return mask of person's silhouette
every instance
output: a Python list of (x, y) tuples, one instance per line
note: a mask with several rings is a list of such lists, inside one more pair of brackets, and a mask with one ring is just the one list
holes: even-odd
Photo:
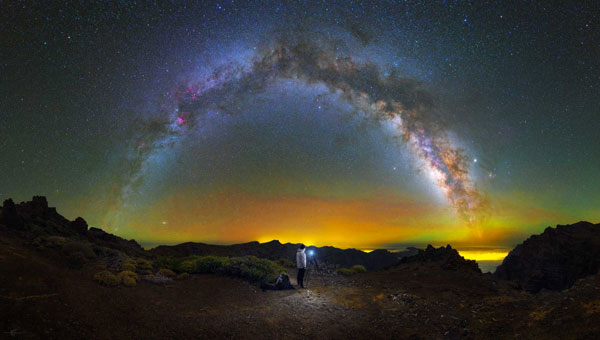
[(302, 288), (304, 288), (304, 281), (303, 283), (306, 266), (306, 259), (305, 248), (306, 248), (304, 244), (300, 244), (296, 254), (296, 259), (298, 271), (297, 279), (298, 285)]

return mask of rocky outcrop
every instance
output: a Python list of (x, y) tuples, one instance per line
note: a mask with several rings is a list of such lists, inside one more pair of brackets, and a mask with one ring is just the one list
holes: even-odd
[(548, 227), (542, 234), (532, 236), (512, 250), (493, 274), (499, 278), (518, 282), (524, 289), (530, 292), (538, 292), (543, 288), (551, 290), (561, 290), (572, 286), (577, 279), (597, 273), (600, 266), (600, 224), (594, 224), (587, 222), (580, 222), (570, 225), (559, 225), (555, 228)]
[(23, 219), (18, 215), (17, 211), (16, 206), (12, 199), (8, 199), (4, 201), (0, 215), (0, 223), (12, 228), (18, 229), (22, 229), (24, 225)]
[(88, 225), (86, 221), (82, 218), (78, 216), (75, 220), (69, 223), (69, 227), (74, 231), (82, 235), (87, 233), (88, 229)]
[(150, 256), (135, 240), (126, 240), (97, 228), (90, 228), (88, 231), (88, 224), (83, 218), (77, 217), (74, 221), (70, 221), (58, 213), (54, 207), (49, 207), (46, 197), (42, 196), (34, 196), (31, 201), (23, 202), (15, 204), (12, 199), (5, 200), (0, 210), (0, 224), (23, 233), (28, 237), (32, 239), (37, 239), (49, 236), (59, 236), (64, 237), (78, 241), (86, 240), (97, 245), (121, 251), (134, 256), (145, 257)]
[(438, 263), (442, 269), (451, 270), (466, 270), (481, 273), (481, 272), (476, 261), (472, 260), (467, 260), (459, 254), (457, 250), (453, 249), (449, 244), (445, 247), (434, 248), (432, 245), (428, 245), (425, 250), (418, 250), (418, 254), (402, 258), (400, 262), (402, 263), (429, 262)]

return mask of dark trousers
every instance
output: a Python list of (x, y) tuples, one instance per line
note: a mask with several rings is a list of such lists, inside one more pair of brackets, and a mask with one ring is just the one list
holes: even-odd
[(304, 287), (303, 280), (304, 280), (305, 268), (300, 268), (298, 269), (297, 280), (298, 284), (302, 287)]

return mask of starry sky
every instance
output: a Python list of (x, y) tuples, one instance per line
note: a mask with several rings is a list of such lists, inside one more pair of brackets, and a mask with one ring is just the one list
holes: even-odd
[(0, 1), (0, 199), (26, 200), (42, 194), (68, 218), (84, 217), (89, 224), (148, 245), (194, 241), (223, 244), (273, 240), (364, 249), (450, 244), (465, 251), (499, 254), (549, 225), (600, 221), (600, 5), (594, 1), (566, 2), (550, 5), (547, 1), (509, 2), (466, 1), (284, 1), (118, 1)]

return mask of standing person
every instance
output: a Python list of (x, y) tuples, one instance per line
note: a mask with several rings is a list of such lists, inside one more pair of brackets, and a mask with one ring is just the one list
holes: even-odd
[(296, 254), (296, 258), (298, 271), (297, 280), (298, 283), (301, 288), (304, 288), (303, 279), (304, 281), (304, 276), (306, 268), (306, 261), (305, 246), (304, 244), (300, 244)]

